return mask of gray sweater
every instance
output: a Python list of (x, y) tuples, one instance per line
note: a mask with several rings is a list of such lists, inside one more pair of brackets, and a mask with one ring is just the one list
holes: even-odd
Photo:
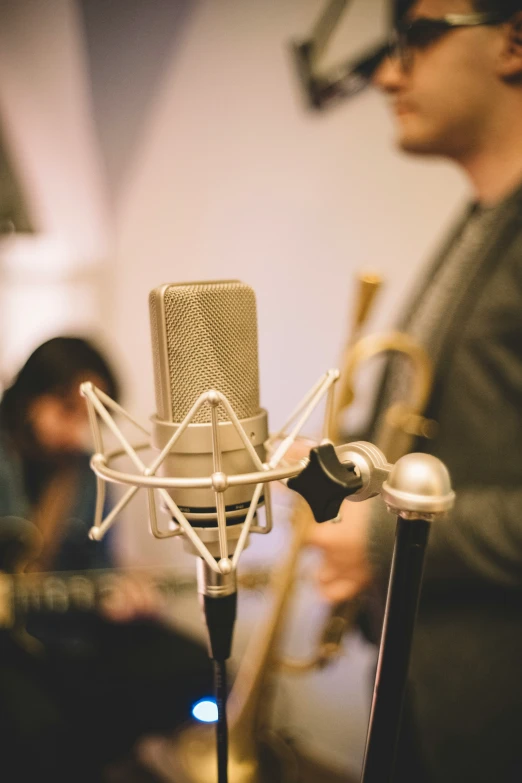
[[(479, 241), (461, 251), (454, 251), (470, 218), (469, 212), (450, 237), (422, 285), (402, 327), (418, 332), (429, 350), (431, 335), (434, 346), (435, 382), (426, 414), (440, 423), (435, 440), (416, 443), (414, 450), (431, 452), (447, 465), (458, 497), (454, 510), (446, 519), (433, 523), (426, 559), (425, 577), (410, 669), (410, 690), (414, 729), (419, 742), (409, 749), (419, 751), (426, 769), (423, 779), (436, 783), (522, 782), (522, 470), (522, 188), (497, 207)], [(381, 508), (373, 517), (368, 545), (370, 558), (384, 594), (395, 530), (394, 519)], [(438, 273), (450, 264), (464, 264), (465, 272)], [(405, 726), (403, 749), (407, 758), (411, 727)], [(398, 780), (422, 780), (405, 769)], [(423, 306), (431, 310), (429, 319), (422, 318)], [(440, 286), (438, 301), (430, 286)], [(380, 400), (388, 398), (384, 387)]]

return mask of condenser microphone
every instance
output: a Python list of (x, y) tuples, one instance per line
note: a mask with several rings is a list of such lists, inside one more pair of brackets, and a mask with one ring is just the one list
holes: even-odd
[[(237, 280), (167, 284), (154, 289), (149, 296), (150, 318), (156, 403), (156, 414), (153, 418), (152, 445), (161, 453), (184, 423), (184, 429), (169, 451), (160, 468), (162, 475), (196, 480), (211, 475), (225, 477), (252, 473), (256, 468), (232, 418), (235, 416), (261, 462), (265, 461), (265, 442), (268, 437), (267, 413), (260, 407), (256, 300), (253, 288)], [(169, 494), (211, 554), (219, 561), (220, 571), (213, 570), (204, 558), (198, 558), (198, 590), (202, 598), (209, 634), (210, 655), (217, 661), (229, 658), (236, 607), (236, 574), (229, 561), (223, 559), (223, 533), (218, 524), (218, 503), (222, 504), (226, 520), (226, 546), (238, 541), (255, 492), (253, 484), (229, 486), (218, 495), (213, 488), (184, 487), (169, 490)], [(223, 395), (222, 404), (213, 405), (208, 393)], [(191, 540), (184, 537), (185, 546), (196, 555)], [(256, 508), (265, 501), (261, 495)]]
[[(193, 409), (200, 396), (212, 390), (225, 396), (261, 461), (265, 460), (264, 444), (268, 436), (267, 413), (260, 407), (259, 387), (257, 319), (255, 294), (251, 287), (237, 280), (168, 284), (155, 288), (149, 295), (150, 318), (156, 404), (156, 414), (153, 418), (152, 445), (161, 451)], [(161, 468), (163, 475), (181, 477), (205, 477), (215, 472), (211, 404), (205, 403), (195, 411), (188, 425), (167, 456)], [(218, 405), (216, 409), (223, 474), (234, 475), (253, 472), (253, 462), (224, 405)], [(202, 531), (217, 527), (217, 512), (214, 491), (210, 488), (183, 488), (170, 491), (171, 496), (193, 527)], [(253, 487), (248, 485), (228, 487), (223, 494), (228, 528), (238, 526), (244, 521), (252, 499)], [(234, 539), (233, 530), (228, 535)]]

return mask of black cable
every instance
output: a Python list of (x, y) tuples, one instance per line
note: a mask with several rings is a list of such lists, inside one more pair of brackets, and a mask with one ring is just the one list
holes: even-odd
[(228, 595), (217, 597), (203, 595), (203, 605), (208, 634), (209, 656), (213, 661), (215, 693), (218, 712), (218, 717), (216, 728), (218, 779), (218, 783), (228, 783), (228, 732), (226, 711), (227, 693), (226, 660), (230, 657), (237, 606), (237, 591)]
[(226, 661), (214, 659), (213, 663), (214, 667), (214, 679), (215, 693), (218, 712), (218, 719), (216, 725), (217, 755), (218, 777), (218, 783), (228, 783), (228, 728), (226, 711), (227, 693), (227, 680)]

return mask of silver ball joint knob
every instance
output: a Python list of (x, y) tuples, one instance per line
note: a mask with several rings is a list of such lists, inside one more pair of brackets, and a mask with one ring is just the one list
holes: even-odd
[(405, 519), (421, 519), (432, 521), (435, 517), (443, 515), (453, 507), (455, 500), (455, 494), (451, 487), (451, 481), (445, 465), (438, 459), (431, 455), (418, 453), (406, 455), (399, 459), (390, 472), (387, 480), (383, 484), (381, 493), (384, 501), (390, 511)]

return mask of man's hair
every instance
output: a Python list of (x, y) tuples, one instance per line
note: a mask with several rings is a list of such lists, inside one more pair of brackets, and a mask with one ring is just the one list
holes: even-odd
[(108, 395), (114, 399), (119, 397), (119, 383), (113, 370), (106, 359), (94, 344), (83, 338), (71, 336), (59, 336), (46, 341), (35, 349), (18, 373), (11, 385), (5, 389), (0, 404), (0, 431), (8, 434), (15, 444), (23, 446), (25, 441), (32, 440), (32, 433), (28, 415), (29, 408), (34, 401), (45, 395), (65, 396), (82, 381), (91, 376), (101, 379), (105, 384)]
[[(522, 0), (473, 0), (473, 5), (476, 11), (491, 13), (498, 13), (503, 17), (508, 18), (518, 12), (522, 12)], [(401, 19), (413, 4), (416, 0), (393, 0), (393, 5), (395, 20)]]
[(480, 12), (497, 13), (504, 17), (508, 18), (518, 12), (522, 12), (522, 0), (473, 0), (473, 4), (476, 10)]

